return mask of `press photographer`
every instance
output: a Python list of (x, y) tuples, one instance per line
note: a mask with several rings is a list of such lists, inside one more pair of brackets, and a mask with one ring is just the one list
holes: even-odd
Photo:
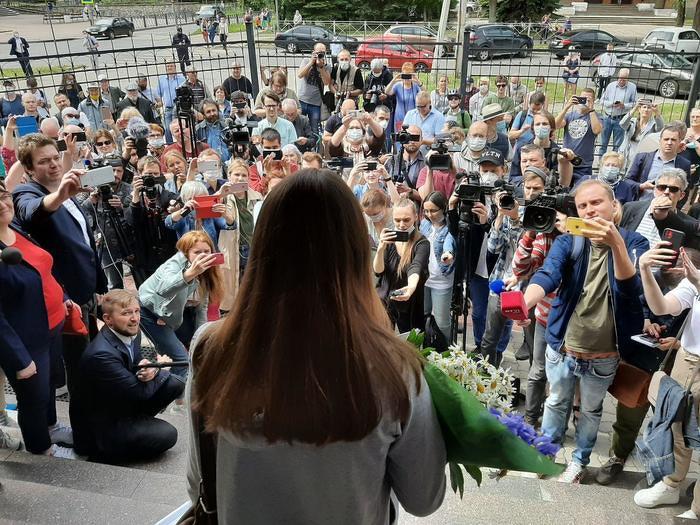
[(363, 79), (361, 70), (356, 65), (352, 63), (352, 58), (350, 52), (346, 49), (342, 49), (337, 56), (337, 64), (334, 65), (331, 71), (331, 78), (330, 91), (336, 95), (336, 103), (345, 99), (352, 99), (357, 103), (358, 97), (362, 94), (363, 86)]
[(166, 190), (162, 186), (166, 180), (162, 176), (158, 160), (151, 157), (145, 157), (139, 161), (138, 173), (132, 182), (131, 204), (125, 211), (125, 219), (134, 232), (135, 258), (132, 273), (137, 287), (175, 252), (176, 235), (173, 231), (165, 227), (164, 223), (169, 205), (178, 200), (178, 195)]
[(329, 86), (331, 82), (331, 67), (326, 60), (326, 46), (322, 43), (316, 43), (310, 58), (304, 58), (301, 63), (297, 74), (298, 80), (298, 94), (302, 113), (308, 117), (310, 121), (312, 129), (317, 130), (321, 121), (321, 106), (323, 102), (323, 94), (326, 86)]
[(386, 89), (392, 80), (392, 76), (389, 70), (384, 67), (382, 59), (376, 58), (371, 61), (370, 68), (370, 72), (365, 79), (363, 89), (363, 96), (364, 102), (363, 107), (366, 111), (371, 112), (379, 105), (391, 106), (392, 101), (390, 96), (386, 93)]
[(113, 168), (114, 182), (98, 186), (83, 203), (82, 207), (95, 240), (98, 254), (108, 282), (108, 289), (123, 288), (123, 263), (132, 264), (134, 254), (133, 233), (124, 218), (124, 210), (130, 206), (132, 197), (132, 186), (122, 180), (124, 170), (121, 158), (115, 155), (105, 157), (102, 161), (91, 166), (94, 169), (109, 167)]
[(407, 126), (392, 135), (392, 157), (385, 162), (385, 167), (395, 183), (400, 194), (405, 195), (417, 202), (422, 202), (417, 189), (418, 178), (425, 165), (425, 159), (420, 147), (421, 143), (421, 129), (417, 126)]
[(429, 194), (435, 191), (439, 191), (444, 195), (451, 195), (455, 187), (457, 173), (453, 163), (451, 153), (461, 149), (459, 145), (453, 146), (450, 134), (438, 134), (431, 143), (430, 150), (426, 156), (426, 165), (421, 171), (416, 183), (421, 200), (425, 199)]
[[(247, 96), (245, 92), (241, 91), (236, 91), (231, 94), (232, 111), (231, 116), (235, 123), (245, 126), (248, 130), (250, 132), (257, 127), (257, 124), (261, 118), (252, 112), (247, 102)], [(261, 101), (262, 117), (264, 117), (265, 111)]]

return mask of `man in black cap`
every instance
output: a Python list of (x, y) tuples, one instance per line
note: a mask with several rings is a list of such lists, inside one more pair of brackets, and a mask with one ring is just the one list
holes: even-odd
[(191, 42), (188, 36), (184, 33), (182, 28), (178, 26), (177, 31), (172, 40), (172, 45), (176, 50), (181, 67), (181, 72), (185, 75), (186, 67), (190, 65), (189, 50)]

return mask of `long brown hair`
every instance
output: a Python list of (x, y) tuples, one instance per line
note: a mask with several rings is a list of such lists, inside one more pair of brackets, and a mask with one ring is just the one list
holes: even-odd
[(394, 209), (401, 208), (410, 207), (416, 217), (416, 220), (414, 224), (414, 231), (410, 234), (409, 239), (406, 243), (404, 250), (400, 257), (399, 265), (397, 271), (398, 276), (401, 277), (407, 270), (412, 260), (414, 248), (419, 239), (423, 237), (419, 230), (420, 223), (415, 203), (411, 200), (403, 196), (394, 206)]
[[(223, 295), (223, 281), (218, 266), (212, 266), (197, 277), (200, 284), (200, 291), (202, 295), (208, 294), (210, 303), (218, 303), (221, 299)], [(196, 243), (202, 242), (207, 243), (213, 254), (216, 250), (213, 242), (207, 233), (201, 230), (193, 230), (183, 235), (176, 243), (176, 249), (181, 252), (186, 256)]]
[[(362, 439), (376, 427), (385, 411), (405, 422), (409, 408), (409, 383), (419, 385), (420, 361), (417, 352), (394, 336), (384, 309), (374, 289), (370, 266), (370, 254), (361, 207), (345, 183), (330, 171), (307, 168), (281, 182), (266, 199), (256, 226), (249, 263), (233, 308), (205, 342), (194, 382), (195, 406), (207, 420), (207, 428), (228, 430), (238, 435), (261, 434), (270, 442), (281, 440), (318, 444)], [(314, 221), (308, 221), (309, 210), (313, 210)]]

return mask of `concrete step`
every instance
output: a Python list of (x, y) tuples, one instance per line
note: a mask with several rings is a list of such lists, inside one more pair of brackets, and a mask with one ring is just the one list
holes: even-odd
[(19, 13), (11, 9), (4, 7), (0, 7), (0, 17), (11, 16), (15, 16), (19, 15)]
[(594, 15), (582, 14), (571, 18), (574, 29), (578, 28), (577, 24), (595, 24), (599, 25), (608, 24), (640, 25), (663, 26), (675, 26), (675, 18), (667, 17), (644, 16), (636, 15), (623, 16), (599, 15)]

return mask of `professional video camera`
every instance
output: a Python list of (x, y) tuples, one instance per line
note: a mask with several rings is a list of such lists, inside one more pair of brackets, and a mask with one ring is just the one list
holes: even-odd
[(482, 183), (479, 172), (469, 172), (462, 177), (454, 190), (459, 200), (459, 210), (460, 224), (472, 224), (474, 218), (471, 210), (474, 204), (478, 202), (485, 203), (487, 195), (501, 194), (496, 204), (502, 209), (507, 210), (514, 209), (516, 202), (514, 195), (514, 186), (505, 182), (504, 180), (498, 180), (492, 185)]
[(236, 157), (242, 157), (244, 154), (250, 143), (250, 134), (247, 126), (234, 119), (228, 119), (226, 127), (221, 130), (220, 138), (226, 145), (231, 153)]
[(365, 92), (363, 109), (368, 112), (372, 112), (375, 110), (376, 106), (380, 104), (379, 96), (384, 93), (384, 86), (375, 84), (368, 88), (369, 89)]
[(420, 134), (412, 134), (407, 131), (409, 126), (407, 125), (403, 125), (402, 130), (398, 132), (392, 133), (392, 140), (398, 143), (405, 144), (411, 142), (415, 142), (420, 140)]
[(526, 208), (523, 218), (523, 227), (528, 230), (532, 230), (543, 233), (549, 233), (554, 230), (556, 219), (556, 211), (571, 216), (577, 216), (577, 212), (574, 200), (569, 194), (569, 189), (557, 186), (551, 179), (550, 182), (542, 193), (526, 204)]
[(434, 152), (427, 159), (427, 163), (430, 168), (436, 170), (441, 170), (446, 171), (450, 169), (451, 165), (451, 155), (448, 153), (461, 151), (461, 147), (457, 145), (452, 144), (452, 136), (448, 133), (440, 133), (435, 136), (435, 141), (431, 144), (430, 149)]
[(148, 138), (150, 131), (149, 126), (143, 118), (139, 117), (132, 117), (127, 124), (126, 134), (126, 138), (132, 139), (134, 142), (137, 155), (140, 159), (148, 154)]
[(193, 112), (194, 106), (194, 94), (191, 88), (185, 85), (182, 85), (176, 88), (176, 101), (175, 99), (178, 114), (189, 114)]

